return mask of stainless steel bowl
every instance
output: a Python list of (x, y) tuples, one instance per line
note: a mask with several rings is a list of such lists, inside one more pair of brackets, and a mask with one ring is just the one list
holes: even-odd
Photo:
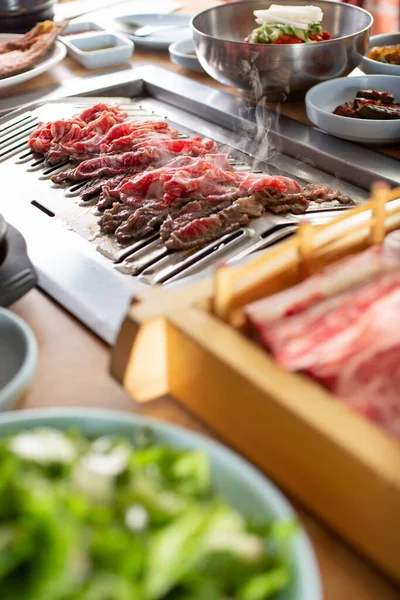
[(25, 33), (30, 29), (38, 22), (48, 19), (53, 19), (54, 15), (54, 6), (58, 0), (0, 0), (0, 33)]
[[(201, 12), (194, 17), (191, 24), (198, 57), (203, 68), (210, 76), (222, 83), (242, 90), (252, 97), (260, 98), (265, 95), (269, 100), (286, 99), (294, 99), (304, 96), (305, 92), (314, 85), (323, 81), (348, 74), (359, 64), (367, 49), (373, 18), (368, 12), (355, 6), (328, 0), (313, 0), (312, 4), (321, 8), (324, 14), (323, 27), (333, 35), (333, 40), (308, 44), (275, 45), (271, 44), (246, 44), (242, 41), (256, 26), (253, 10), (269, 7), (270, 3), (263, 0), (246, 0), (216, 6)], [(274, 0), (274, 4), (287, 5), (306, 5), (305, 0)]]

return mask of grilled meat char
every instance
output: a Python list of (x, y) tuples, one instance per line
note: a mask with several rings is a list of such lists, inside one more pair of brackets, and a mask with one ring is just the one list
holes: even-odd
[(99, 225), (103, 233), (108, 234), (113, 234), (122, 223), (126, 221), (129, 217), (135, 210), (135, 209), (126, 205), (116, 202), (112, 206), (112, 207), (106, 210), (104, 214), (99, 220)]
[[(352, 203), (351, 199), (327, 186), (309, 185), (303, 188), (292, 179), (281, 176), (269, 176), (234, 171), (225, 154), (220, 152), (214, 141), (200, 138), (180, 139), (178, 132), (162, 121), (126, 120), (127, 115), (118, 107), (99, 103), (71, 119), (41, 124), (30, 137), (29, 145), (35, 152), (44, 154), (47, 161), (53, 163), (66, 158), (77, 161), (77, 165), (52, 177), (53, 182), (59, 184), (70, 181), (87, 181), (81, 189), (81, 196), (84, 200), (100, 194), (96, 209), (104, 211), (98, 222), (102, 232), (114, 236), (121, 245), (143, 238), (159, 230), (161, 238), (169, 249), (195, 248), (248, 224), (250, 218), (261, 216), (265, 210), (277, 213), (304, 213), (312, 202), (329, 202)], [(375, 102), (366, 98), (358, 98), (359, 103)]]
[[(196, 247), (247, 224), (251, 217), (260, 217), (266, 207), (279, 212), (283, 194), (288, 193), (286, 204), (299, 212), (304, 212), (309, 203), (301, 192), (301, 186), (290, 178), (261, 176), (247, 173), (235, 173), (227, 162), (224, 155), (206, 156), (200, 159), (187, 158), (174, 160), (167, 166), (140, 174), (122, 182), (109, 194), (121, 200), (121, 206), (129, 205), (135, 211), (129, 213), (126, 224), (118, 223), (115, 233), (117, 240), (126, 242), (128, 234), (130, 239), (139, 239), (161, 225), (161, 238), (169, 249), (183, 249)], [(118, 208), (114, 207), (105, 213), (100, 221), (100, 228), (105, 232), (109, 230), (111, 221), (115, 225)], [(149, 200), (149, 195), (163, 200)], [(126, 214), (122, 207), (119, 214)]]
[(345, 195), (337, 189), (331, 189), (328, 185), (311, 184), (307, 184), (303, 190), (304, 195), (306, 199), (313, 202), (320, 203), (336, 201), (340, 204), (345, 205), (350, 205), (354, 204), (353, 200), (348, 196)]
[(199, 210), (182, 214), (177, 218), (169, 217), (161, 227), (161, 238), (168, 249), (178, 250), (191, 248), (203, 245), (220, 237), (225, 234), (236, 230), (249, 223), (249, 217), (260, 217), (263, 212), (263, 206), (253, 197), (236, 199), (232, 204), (224, 203), (217, 205), (212, 213), (209, 207), (204, 206)]
[(80, 188), (80, 196), (83, 201), (89, 200), (89, 199), (101, 194), (103, 187), (107, 186), (111, 189), (115, 187), (120, 183), (122, 179), (126, 177), (126, 173), (116, 175), (107, 177), (98, 177), (90, 180), (86, 182), (84, 186)]

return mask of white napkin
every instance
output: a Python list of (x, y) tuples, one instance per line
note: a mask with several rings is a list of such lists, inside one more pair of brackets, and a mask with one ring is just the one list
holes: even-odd
[(113, 17), (121, 15), (160, 13), (164, 14), (175, 11), (183, 6), (181, 2), (174, 0), (146, 0), (146, 3), (141, 0), (74, 0), (76, 1), (56, 5), (55, 12), (55, 20), (59, 22), (65, 19), (71, 19), (85, 15), (86, 20), (90, 15), (90, 19), (104, 18), (107, 14), (111, 13)]

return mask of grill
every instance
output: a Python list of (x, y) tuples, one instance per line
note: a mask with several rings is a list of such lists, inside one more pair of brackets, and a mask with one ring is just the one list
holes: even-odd
[[(39, 285), (106, 341), (112, 344), (131, 297), (150, 285), (185, 283), (187, 277), (201, 277), (220, 260), (227, 262), (242, 259), (254, 251), (260, 251), (294, 232), (302, 219), (323, 222), (336, 216), (343, 207), (315, 206), (304, 215), (266, 215), (250, 222), (250, 226), (228, 234), (197, 250), (172, 252), (167, 250), (156, 234), (123, 248), (110, 237), (99, 234), (95, 206), (97, 197), (84, 202), (80, 198), (80, 190), (85, 181), (62, 187), (53, 184), (49, 177), (70, 166), (67, 162), (53, 167), (45, 167), (43, 159), (36, 159), (27, 146), (28, 137), (40, 121), (67, 118), (98, 101), (117, 101), (132, 119), (160, 118), (168, 121), (183, 136), (200, 135), (212, 138), (221, 145), (235, 169), (288, 175), (303, 184), (310, 182), (334, 185), (358, 203), (366, 199), (369, 184), (361, 167), (349, 167), (344, 150), (336, 154), (331, 146), (329, 157), (323, 149), (301, 143), (299, 136), (291, 139), (283, 129), (276, 131), (270, 122), (273, 151), (267, 151), (256, 137), (255, 123), (260, 120), (260, 112), (254, 112), (241, 100), (236, 100), (235, 112), (229, 112), (224, 104), (229, 97), (169, 73), (163, 87), (162, 77), (166, 72), (158, 68), (157, 85), (144, 78), (143, 74), (124, 83), (117, 73), (117, 83), (100, 88), (93, 83), (92, 96), (53, 99), (54, 93), (42, 104), (19, 110), (2, 120), (0, 127), (0, 166), (4, 190), (0, 203), (0, 210), (8, 221), (20, 230), (26, 238), (31, 257), (39, 273)], [(379, 177), (394, 182), (391, 158), (374, 162), (375, 168), (382, 168)], [(176, 77), (180, 84), (184, 81), (197, 89), (183, 93), (169, 80)], [(337, 169), (346, 177), (347, 181), (337, 181)], [(271, 120), (271, 116), (263, 112), (261, 118)], [(286, 126), (294, 125), (286, 119)]]

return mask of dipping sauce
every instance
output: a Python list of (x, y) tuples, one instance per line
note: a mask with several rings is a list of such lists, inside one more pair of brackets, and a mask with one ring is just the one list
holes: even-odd
[(116, 46), (112, 44), (107, 44), (109, 45), (103, 45), (89, 48), (85, 49), (86, 48), (81, 48), (81, 51), (84, 52), (93, 52), (103, 50), (111, 49), (116, 47)]

